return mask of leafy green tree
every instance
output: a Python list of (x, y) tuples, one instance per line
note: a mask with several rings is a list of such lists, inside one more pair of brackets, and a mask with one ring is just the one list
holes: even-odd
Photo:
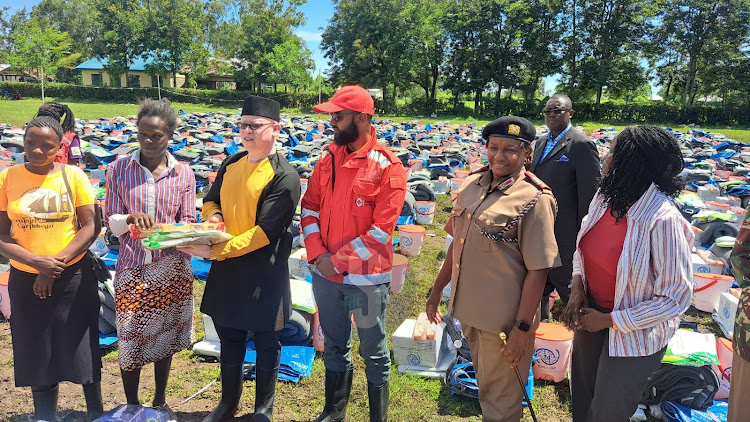
[[(634, 69), (632, 63), (637, 61), (639, 47), (644, 39), (649, 20), (654, 16), (659, 2), (650, 0), (590, 0), (582, 5), (580, 45), (582, 56), (579, 61), (580, 73), (575, 77), (581, 82), (577, 85), (581, 89), (595, 92), (597, 105), (600, 101), (605, 87), (629, 86), (636, 87), (642, 85), (643, 79), (636, 81), (619, 81), (618, 77), (631, 77)], [(619, 69), (620, 65), (626, 65), (628, 69)]]
[(42, 0), (32, 8), (31, 15), (40, 19), (44, 19), (57, 30), (68, 33), (73, 41), (72, 50), (81, 53), (83, 57), (93, 57), (93, 45), (97, 44), (97, 39), (100, 35), (99, 14), (93, 2), (85, 0)]
[(173, 73), (174, 82), (172, 86), (177, 87), (177, 74), (186, 66), (185, 70), (189, 79), (191, 75), (200, 75), (205, 73), (208, 56), (208, 52), (205, 47), (207, 41), (203, 36), (202, 22), (204, 14), (204, 3), (200, 0), (144, 0), (145, 25), (144, 49), (155, 61), (164, 66), (167, 71)]
[(101, 38), (97, 40), (93, 46), (95, 55), (107, 60), (107, 70), (111, 79), (116, 79), (125, 74), (126, 87), (129, 83), (128, 73), (130, 67), (136, 58), (140, 57), (144, 52), (144, 9), (139, 0), (94, 0), (95, 7), (100, 11), (98, 18), (102, 30)]
[(292, 87), (296, 89), (310, 84), (312, 80), (312, 76), (308, 72), (314, 70), (315, 66), (310, 52), (306, 47), (303, 40), (296, 36), (294, 36), (275, 46), (271, 52), (265, 55), (262, 62), (266, 70), (266, 80), (274, 85), (274, 91), (276, 91), (276, 84), (281, 83)]
[[(404, 22), (405, 3), (394, 0), (341, 0), (335, 2), (335, 12), (322, 36), (321, 47), (331, 66), (329, 75), (334, 84), (339, 85), (357, 83), (370, 88), (382, 88), (384, 104), (395, 104), (396, 92), (398, 88), (405, 89), (411, 82), (411, 46), (409, 40), (410, 26)], [(393, 88), (392, 94), (388, 95), (389, 87)]]
[[(712, 77), (707, 72), (716, 71), (715, 63), (729, 57), (742, 56), (742, 46), (747, 43), (747, 38), (750, 27), (750, 0), (670, 0), (657, 16), (658, 24), (652, 38), (652, 43), (659, 47), (653, 55), (652, 61), (671, 64), (670, 55), (678, 55), (686, 65), (677, 67), (683, 82), (681, 101), (682, 105), (692, 104), (698, 91), (698, 82), (702, 79), (708, 80)], [(673, 77), (676, 70), (671, 69)]]
[(19, 10), (12, 14), (8, 13), (10, 9), (9, 5), (4, 7), (0, 8), (0, 62), (9, 62), (8, 57), (13, 53), (14, 47), (13, 37), (12, 36), (15, 30), (23, 26), (27, 23), (29, 18), (25, 8)]
[(274, 48), (295, 37), (293, 30), (304, 23), (304, 16), (296, 9), (306, 0), (242, 0), (231, 5), (237, 12), (239, 16), (239, 25), (235, 27), (227, 26), (224, 29), (235, 47), (223, 47), (224, 52), (230, 57), (236, 59), (235, 79), (240, 87), (245, 87), (259, 91), (262, 83), (268, 82), (269, 71), (263, 61), (268, 55), (273, 54)]
[(67, 32), (62, 32), (50, 27), (47, 23), (36, 18), (32, 18), (29, 22), (17, 28), (12, 35), (12, 39), (14, 46), (14, 51), (9, 57), (10, 63), (18, 67), (37, 70), (40, 76), (42, 96), (42, 101), (45, 101), (44, 84), (46, 76), (54, 77), (59, 69), (72, 66), (80, 58), (80, 53), (69, 53), (73, 42)]

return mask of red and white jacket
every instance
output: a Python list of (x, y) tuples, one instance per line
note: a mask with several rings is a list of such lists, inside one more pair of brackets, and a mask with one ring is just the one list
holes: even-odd
[(339, 274), (330, 279), (336, 282), (357, 285), (372, 285), (390, 282), (393, 247), (390, 239), (402, 209), (406, 193), (406, 173), (400, 160), (386, 147), (377, 142), (375, 130), (371, 127), (371, 141), (360, 150), (350, 153), (345, 146), (330, 145), (323, 153), (309, 181), (307, 190), (302, 200), (301, 221), (308, 262), (314, 262), (317, 257), (326, 252), (333, 253), (332, 262)]

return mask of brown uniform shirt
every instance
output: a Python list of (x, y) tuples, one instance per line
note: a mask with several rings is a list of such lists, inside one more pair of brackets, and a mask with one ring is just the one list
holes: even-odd
[(494, 189), (489, 191), (493, 176), (489, 170), (471, 176), (463, 183), (445, 229), (453, 238), (453, 262), (444, 265), (452, 265), (451, 296), (447, 311), (462, 322), (485, 331), (497, 333), (502, 331), (509, 332), (516, 318), (524, 281), (527, 271), (559, 267), (561, 263), (554, 233), (556, 210), (555, 200), (550, 190), (545, 189), (535, 206), (521, 218), (517, 225), (504, 234), (504, 238), (518, 238), (517, 242), (494, 242), (480, 233), (477, 225), (490, 234), (497, 234), (517, 215), (542, 187), (526, 177), (522, 170), (514, 174), (516, 182), (504, 190)]

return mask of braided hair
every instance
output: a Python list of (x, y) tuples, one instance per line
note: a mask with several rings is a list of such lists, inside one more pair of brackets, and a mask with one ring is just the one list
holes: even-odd
[(606, 174), (601, 181), (600, 190), (606, 203), (611, 207), (613, 215), (623, 217), (628, 210), (647, 190), (653, 182), (661, 192), (670, 197), (676, 196), (684, 186), (684, 181), (679, 175), (684, 167), (684, 161), (678, 144), (673, 136), (665, 130), (656, 126), (629, 126), (616, 136), (616, 143), (613, 153), (613, 159)]
[(46, 102), (39, 109), (36, 116), (48, 116), (57, 119), (61, 124), (64, 132), (75, 132), (75, 119), (72, 110), (67, 105), (55, 102)]
[(41, 128), (51, 128), (56, 134), (58, 138), (58, 142), (62, 140), (63, 135), (64, 131), (58, 119), (54, 117), (46, 115), (42, 115), (33, 118), (32, 121), (27, 124), (24, 134), (24, 141), (29, 129), (34, 127)]

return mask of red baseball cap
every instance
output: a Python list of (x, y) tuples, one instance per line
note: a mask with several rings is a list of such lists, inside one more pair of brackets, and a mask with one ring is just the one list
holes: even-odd
[(348, 110), (374, 115), (374, 102), (372, 97), (367, 90), (357, 85), (349, 85), (341, 88), (337, 91), (329, 101), (313, 106), (313, 110), (318, 113), (333, 113)]

